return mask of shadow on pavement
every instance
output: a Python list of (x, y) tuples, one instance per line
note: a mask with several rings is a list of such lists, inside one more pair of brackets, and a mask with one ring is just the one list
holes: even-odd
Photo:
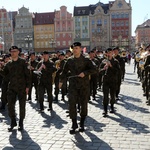
[(45, 113), (41, 113), (41, 116), (46, 119), (43, 121), (44, 123), (45, 124), (41, 127), (47, 127), (48, 128), (52, 125), (56, 127), (54, 128), (60, 129), (64, 127), (63, 124), (67, 124), (68, 122), (64, 120), (58, 115), (57, 114), (54, 110), (52, 111), (50, 111), (50, 115), (48, 115)]
[(107, 126), (105, 125), (107, 124), (100, 123), (96, 120), (89, 116), (87, 116), (85, 124), (87, 126), (87, 130), (85, 131), (91, 131), (102, 132), (103, 131), (102, 128), (103, 127)]
[(95, 149), (99, 150), (97, 149), (106, 150), (113, 150), (107, 143), (103, 141), (98, 137), (94, 134), (90, 132), (86, 131), (85, 132), (85, 133), (90, 139), (91, 140), (87, 139), (87, 140), (83, 138), (83, 136), (79, 133), (78, 132), (75, 136), (75, 140), (72, 140), (76, 146), (77, 147), (82, 150), (95, 150), (93, 149), (97, 150)]
[(26, 130), (23, 130), (21, 133), (22, 138), (20, 139), (17, 138), (17, 130), (13, 130), (13, 131), (9, 137), (9, 141), (10, 145), (12, 145), (12, 147), (10, 146), (7, 146), (2, 149), (3, 150), (9, 150), (7, 149), (12, 150), (14, 150), (19, 149), (17, 150), (21, 149), (28, 150), (34, 150), (32, 149), (37, 150), (41, 150), (40, 146), (35, 142), (33, 141), (29, 135)]
[(150, 133), (149, 128), (148, 126), (136, 121), (132, 119), (122, 115), (123, 114), (116, 113), (114, 114), (120, 118), (116, 118), (112, 116), (109, 116), (107, 117), (115, 121), (120, 123), (119, 125), (126, 128), (128, 130), (132, 130), (130, 131), (134, 134), (149, 133)]
[(141, 103), (143, 101), (141, 99), (135, 98), (128, 96), (127, 96), (120, 94), (122, 98), (121, 98), (120, 102), (122, 103), (117, 102), (116, 106), (117, 105), (119, 105), (124, 107), (128, 110), (140, 112), (145, 113), (150, 113), (149, 110), (149, 109), (138, 106), (133, 103), (129, 103), (132, 101), (133, 102), (137, 102)]

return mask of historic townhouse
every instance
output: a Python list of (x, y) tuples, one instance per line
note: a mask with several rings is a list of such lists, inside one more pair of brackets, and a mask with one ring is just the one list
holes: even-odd
[(61, 6), (60, 9), (61, 10), (55, 11), (55, 17), (54, 21), (55, 27), (55, 37), (54, 42), (52, 39), (51, 42), (53, 42), (57, 45), (54, 46), (56, 46), (56, 50), (62, 50), (69, 49), (69, 48), (73, 41), (73, 19), (72, 14), (67, 11), (67, 7), (65, 6)]
[(54, 21), (55, 13), (53, 12), (46, 12), (44, 13), (35, 13), (34, 16), (34, 47), (36, 52), (41, 52), (47, 50), (45, 51), (54, 52), (55, 50), (55, 40), (54, 25)]
[(32, 51), (34, 49), (33, 45), (34, 47), (33, 34), (33, 14), (29, 12), (29, 9), (28, 9), (23, 6), (23, 7), (18, 10), (18, 14), (15, 17), (15, 23), (14, 40), (14, 44), (16, 45), (23, 50), (25, 50), (27, 52)]

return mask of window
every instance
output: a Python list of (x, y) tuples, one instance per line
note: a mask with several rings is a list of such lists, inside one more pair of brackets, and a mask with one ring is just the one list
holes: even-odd
[(65, 46), (66, 46), (66, 41), (63, 41), (62, 45)]
[(101, 19), (99, 19), (98, 21), (97, 19), (97, 23), (98, 25), (102, 24)]
[(65, 37), (65, 33), (63, 33), (63, 39)]
[(121, 17), (122, 18), (124, 18), (124, 14), (122, 12)]
[(92, 25), (96, 24), (95, 23), (94, 19), (93, 21), (92, 19)]
[(115, 23), (113, 21), (112, 24), (113, 28), (115, 25)]
[(125, 18), (129, 18), (129, 14), (127, 14), (129, 13), (125, 14)]
[(107, 25), (107, 19), (104, 20), (104, 25)]
[(111, 17), (114, 18), (115, 18), (115, 14), (112, 14)]
[(97, 32), (99, 33), (100, 32), (100, 28), (97, 28)]
[(60, 41), (57, 41), (57, 46), (60, 46)]
[(130, 25), (129, 24), (127, 20), (126, 22), (126, 26)]

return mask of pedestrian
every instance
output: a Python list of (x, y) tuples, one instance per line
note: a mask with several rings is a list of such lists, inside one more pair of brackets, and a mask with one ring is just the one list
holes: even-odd
[(17, 46), (12, 46), (9, 50), (11, 57), (12, 60), (7, 63), (4, 68), (0, 72), (1, 73), (5, 76), (9, 76), (9, 80), (7, 97), (8, 103), (8, 114), (11, 120), (11, 123), (10, 128), (8, 128), (9, 131), (13, 131), (12, 130), (16, 125), (17, 127), (15, 108), (15, 106), (17, 98), (18, 98), (19, 102), (19, 126), (18, 130), (23, 130), (23, 121), (25, 117), (26, 98), (27, 93), (28, 94), (30, 83), (30, 73), (26, 63), (25, 60), (19, 57), (19, 50)]
[(80, 42), (76, 42), (70, 47), (72, 48), (73, 56), (72, 56), (68, 58), (60, 77), (59, 89), (60, 87), (61, 89), (63, 81), (66, 77), (68, 72), (70, 72), (69, 81), (68, 93), (69, 107), (69, 115), (72, 121), (72, 127), (70, 131), (70, 134), (75, 134), (75, 130), (78, 128), (77, 119), (77, 104), (81, 105), (80, 106), (80, 117), (81, 115), (80, 122), (80, 127), (79, 131), (81, 132), (85, 131), (84, 126), (85, 119), (87, 115), (87, 107), (90, 91), (90, 84), (89, 75), (90, 75), (96, 72), (96, 68), (95, 67), (89, 58), (85, 58), (81, 53), (82, 49), (81, 43)]

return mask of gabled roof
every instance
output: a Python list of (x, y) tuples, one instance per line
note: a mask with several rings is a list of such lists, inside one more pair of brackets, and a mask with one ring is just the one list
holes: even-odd
[(89, 15), (90, 11), (89, 6), (85, 6), (77, 7), (75, 5), (74, 10), (74, 16), (82, 16), (86, 15), (84, 16)]
[(92, 6), (92, 4), (88, 6), (74, 7), (74, 16), (81, 16), (88, 15), (91, 14), (89, 13), (94, 14), (95, 9), (100, 5), (104, 11), (104, 12), (106, 15), (109, 9), (109, 4), (106, 4), (99, 2), (97, 4), (93, 4)]
[(54, 24), (54, 22), (55, 12), (47, 12), (43, 13), (34, 13), (34, 17), (33, 22), (34, 25), (39, 25), (50, 24)]

